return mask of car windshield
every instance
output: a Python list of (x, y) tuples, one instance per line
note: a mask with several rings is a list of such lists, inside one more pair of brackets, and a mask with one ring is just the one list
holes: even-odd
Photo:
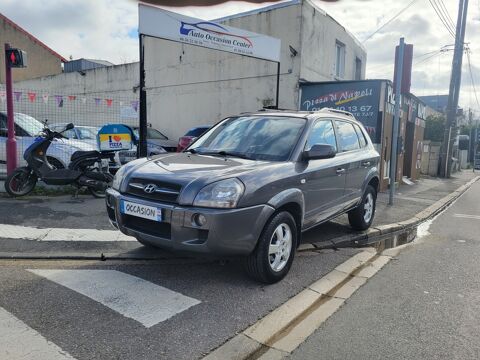
[[(153, 128), (147, 128), (147, 139), (151, 139), (168, 140), (168, 138), (159, 131)], [(135, 136), (138, 138), (139, 138), (139, 134), (138, 129), (134, 129)]]
[(15, 113), (14, 120), (16, 124), (32, 137), (37, 135), (42, 132), (44, 127), (42, 123), (36, 119), (28, 115), (20, 113)]
[(95, 140), (97, 136), (98, 129), (94, 127), (76, 127), (79, 133), (80, 137), (80, 139), (85, 140)]
[(227, 119), (208, 131), (188, 149), (188, 151), (202, 154), (226, 156), (234, 156), (256, 160), (279, 161), (284, 161), (288, 159), (306, 123), (306, 119), (278, 116), (244, 116), (240, 117)]

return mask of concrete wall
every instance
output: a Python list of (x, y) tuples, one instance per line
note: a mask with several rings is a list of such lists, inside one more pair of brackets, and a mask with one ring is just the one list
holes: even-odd
[(5, 60), (3, 55), (4, 43), (10, 43), (11, 47), (19, 48), (27, 52), (28, 60), (28, 67), (20, 69), (13, 69), (13, 75), (14, 81), (18, 81), (35, 78), (46, 75), (57, 74), (62, 73), (62, 64), (61, 59), (34, 40), (25, 33), (13, 26), (4, 18), (0, 16), (0, 43), (2, 56), (0, 56), (0, 83), (5, 83)]
[[(320, 9), (311, 4), (306, 0), (302, 9), (302, 40), (301, 67), (300, 78), (304, 79), (311, 82), (321, 81), (342, 80), (351, 80), (355, 79), (355, 61), (358, 57), (362, 62), (361, 79), (365, 79), (365, 73), (367, 56), (365, 48), (341, 25), (337, 21)], [(337, 40), (345, 45), (345, 75), (342, 79), (335, 76), (336, 42)]]

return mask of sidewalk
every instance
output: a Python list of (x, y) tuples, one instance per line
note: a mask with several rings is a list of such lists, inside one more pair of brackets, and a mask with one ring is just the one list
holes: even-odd
[[(51, 196), (35, 196), (13, 199), (0, 194), (0, 257), (23, 257), (96, 258), (105, 256), (116, 258), (163, 258), (172, 256), (163, 251), (146, 250), (132, 238), (128, 238), (113, 229), (108, 220), (103, 199), (95, 199), (88, 195), (80, 195), (78, 199), (73, 199), (71, 195)], [(477, 173), (464, 171), (456, 174), (450, 179), (425, 178), (412, 185), (403, 185), (397, 190), (394, 206), (388, 206), (388, 193), (378, 194), (376, 215), (372, 227), (377, 228), (410, 219), (422, 211), (476, 177)], [(349, 227), (347, 214), (336, 219), (318, 226), (304, 234), (303, 239), (304, 246), (327, 247), (340, 239), (347, 245), (360, 234)]]

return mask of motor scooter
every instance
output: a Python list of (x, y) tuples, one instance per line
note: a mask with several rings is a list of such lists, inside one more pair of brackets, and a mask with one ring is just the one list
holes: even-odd
[(73, 129), (74, 125), (70, 122), (62, 132), (51, 131), (46, 125), (42, 134), (24, 151), (24, 158), (28, 166), (16, 168), (7, 178), (5, 182), (5, 188), (8, 194), (15, 197), (26, 195), (32, 191), (39, 179), (49, 185), (74, 185), (77, 189), (77, 195), (80, 188), (86, 187), (93, 196), (100, 198), (105, 197), (105, 191), (114, 178), (102, 164), (102, 159), (108, 159), (114, 161), (115, 152), (111, 151), (106, 152), (92, 151), (77, 151), (72, 154), (68, 168), (57, 168), (48, 162), (46, 153), (53, 140), (64, 138), (63, 132)]

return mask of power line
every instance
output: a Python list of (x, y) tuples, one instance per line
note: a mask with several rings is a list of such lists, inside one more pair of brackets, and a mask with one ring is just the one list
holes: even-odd
[(448, 23), (436, 7), (437, 3), (435, 3), (431, 0), (429, 0), (429, 2), (437, 15), (437, 16), (450, 34), (454, 39), (455, 37), (455, 32), (449, 27)]
[(471, 82), (474, 92), (474, 93), (478, 108), (480, 109), (480, 103), (478, 98), (474, 80), (473, 74), (471, 66), (470, 55), (470, 51), (468, 48), (466, 52), (467, 56), (468, 65), (470, 76)]
[(448, 10), (445, 5), (444, 1), (442, 0), (438, 0), (439, 3), (441, 8), (443, 9), (443, 12), (446, 16), (449, 21), (449, 23), (452, 29), (455, 29), (455, 24), (452, 19)]
[(412, 0), (407, 6), (403, 8), (395, 15), (389, 20), (372, 33), (368, 36), (362, 41), (362, 44), (369, 40), (370, 38), (381, 30), (386, 26), (389, 24), (398, 17), (405, 11), (414, 4), (417, 0)]

